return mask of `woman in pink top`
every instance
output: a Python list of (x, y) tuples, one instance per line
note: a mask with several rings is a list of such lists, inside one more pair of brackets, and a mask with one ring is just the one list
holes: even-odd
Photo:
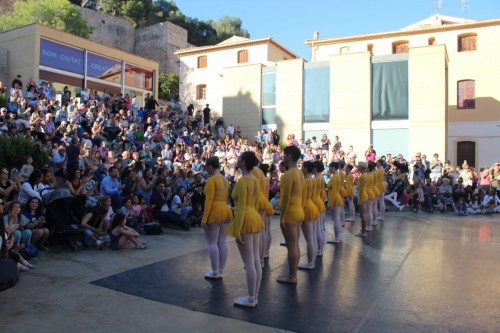
[(480, 171), (479, 187), (479, 191), (484, 190), (485, 195), (486, 194), (491, 186), (492, 176), (489, 169), (487, 168), (481, 168)]
[(365, 159), (367, 163), (371, 162), (374, 163), (376, 159), (376, 154), (375, 150), (374, 150), (372, 145), (370, 145), (368, 149), (365, 153)]

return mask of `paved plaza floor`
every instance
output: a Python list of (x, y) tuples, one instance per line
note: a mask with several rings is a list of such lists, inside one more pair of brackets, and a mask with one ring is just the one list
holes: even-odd
[[(245, 294), (246, 288), (243, 266), (233, 239), (228, 239), (230, 254), (223, 281), (209, 281), (202, 278), (210, 266), (202, 229), (197, 228), (187, 232), (172, 228), (164, 228), (165, 234), (156, 236), (143, 236), (150, 241), (148, 250), (142, 251), (130, 249), (121, 251), (81, 249), (75, 252), (54, 248), (36, 262), (38, 269), (22, 274), (20, 283), (13, 289), (0, 293), (0, 332), (286, 332), (500, 332), (500, 215), (459, 217), (449, 214), (435, 214), (403, 212), (389, 212), (382, 223), (364, 239), (353, 236), (359, 229), (359, 216), (356, 223), (346, 223), (340, 245), (326, 244), (324, 257), (317, 260), (315, 271), (299, 271), (297, 286), (277, 284), (275, 279), (287, 271), (286, 248), (278, 245), (281, 238), (277, 217), (273, 219), (273, 243), (269, 259), (265, 265), (258, 307), (254, 309), (235, 307), (232, 303), (234, 298)], [(301, 240), (302, 258), (305, 261), (305, 242)]]

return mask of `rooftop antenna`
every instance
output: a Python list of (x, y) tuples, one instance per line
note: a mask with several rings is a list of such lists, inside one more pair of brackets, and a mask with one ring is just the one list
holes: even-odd
[(464, 12), (464, 15), (467, 22), (468, 16), (469, 0), (461, 0), (461, 8)]
[(436, 0), (436, 5), (434, 9), (434, 14), (438, 14), (440, 7), (441, 9), (442, 4), (442, 0)]

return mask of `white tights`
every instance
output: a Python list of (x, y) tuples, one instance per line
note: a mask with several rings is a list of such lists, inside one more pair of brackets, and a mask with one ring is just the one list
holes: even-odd
[(384, 196), (384, 200), (390, 201), (393, 205), (399, 208), (400, 207), (400, 203), (397, 202), (397, 193), (395, 192), (392, 193)]
[(316, 252), (320, 255), (323, 254), (324, 247), (326, 239), (325, 234), (325, 212), (321, 212), (319, 219), (317, 221), (316, 235), (317, 241), (317, 247), (318, 251)]
[(379, 208), (379, 214), (377, 217), (377, 219), (382, 220), (384, 220), (385, 212), (385, 208), (384, 193), (380, 194), (376, 200), (378, 200)]
[(260, 249), (260, 241), (261, 237), (260, 233), (250, 233), (241, 235), (241, 238), (244, 243), (245, 244), (241, 244), (237, 242), (237, 246), (244, 264), (247, 283), (248, 293), (248, 297), (255, 297), (256, 301), (260, 287), (262, 275), (262, 270), (259, 253)]
[(212, 271), (218, 274), (222, 274), (227, 260), (228, 254), (228, 249), (226, 241), (226, 236), (224, 232), (228, 225), (227, 223), (214, 223), (212, 224), (208, 224), (207, 227), (204, 231), (205, 235), (208, 245), (208, 251), (211, 263)]
[(333, 206), (331, 209), (332, 218), (333, 222), (333, 226), (335, 238), (336, 240), (340, 240), (341, 228), (342, 230), (340, 214), (341, 208), (340, 206)]
[(315, 260), (317, 253), (318, 246), (317, 237), (317, 220), (312, 221), (304, 221), (301, 226), (307, 246), (307, 260), (309, 265), (314, 267)]

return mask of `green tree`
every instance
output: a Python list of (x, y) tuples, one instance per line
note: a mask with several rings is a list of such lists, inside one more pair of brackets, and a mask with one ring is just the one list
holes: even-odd
[(170, 99), (176, 95), (178, 93), (179, 89), (179, 77), (177, 74), (169, 73), (160, 73), (159, 78), (160, 97), (166, 98), (164, 97), (166, 97)]
[(233, 36), (234, 35), (242, 37), (250, 37), (250, 36), (247, 30), (242, 28), (242, 19), (235, 17), (223, 16), (216, 22), (210, 22), (212, 26), (216, 33), (217, 39), (217, 43)]
[(4, 13), (0, 18), (0, 32), (11, 30), (18, 27), (35, 23), (41, 24), (85, 38), (88, 38), (92, 32), (92, 28), (88, 26), (86, 22), (82, 17), (79, 10), (72, 5), (68, 0), (18, 0), (14, 2), (12, 12)]

